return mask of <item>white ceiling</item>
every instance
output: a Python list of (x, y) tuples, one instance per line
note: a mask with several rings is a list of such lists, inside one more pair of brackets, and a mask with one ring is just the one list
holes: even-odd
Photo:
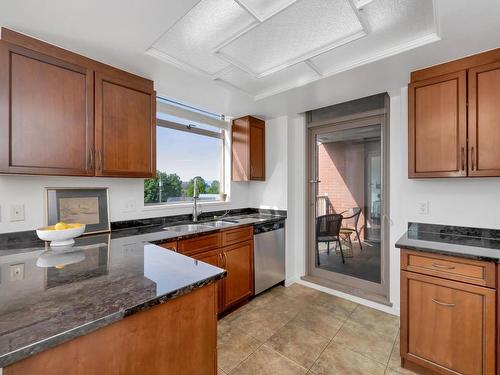
[(439, 40), (433, 0), (235, 0), (201, 0), (177, 22), (170, 27), (145, 53), (186, 71), (197, 73), (216, 82), (238, 90), (256, 99), (261, 99), (351, 68), (367, 62), (376, 60), (435, 41)]
[(160, 95), (213, 111), (235, 116), (250, 114), (266, 117), (297, 113), (385, 91), (397, 93), (408, 82), (409, 71), (500, 46), (500, 0), (320, 0), (143, 0), (87, 0), (82, 2), (62, 1), (17, 0), (0, 2), (0, 24), (82, 54), (153, 79)]

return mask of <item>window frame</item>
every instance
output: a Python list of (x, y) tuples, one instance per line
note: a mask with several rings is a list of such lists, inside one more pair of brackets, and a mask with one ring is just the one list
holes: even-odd
[[(220, 132), (200, 128), (195, 124), (182, 124), (177, 122), (156, 118), (156, 126), (185, 132), (209, 137), (219, 139), (221, 140), (221, 164), (219, 167), (221, 172), (220, 185), (220, 194), (228, 194), (225, 192), (226, 174), (226, 129), (220, 127)], [(180, 201), (178, 202), (165, 202), (147, 203), (143, 202), (144, 209), (148, 210), (151, 209), (158, 209), (168, 207), (173, 207), (192, 206), (192, 202), (184, 201)], [(202, 205), (217, 205), (229, 203), (228, 199), (224, 200), (216, 199), (218, 200), (199, 201), (198, 203)], [(206, 124), (209, 126), (217, 127), (210, 124)]]

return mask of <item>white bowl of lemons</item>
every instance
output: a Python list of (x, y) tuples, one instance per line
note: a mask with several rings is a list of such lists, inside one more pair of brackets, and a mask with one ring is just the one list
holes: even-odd
[(73, 245), (75, 241), (73, 239), (83, 234), (85, 230), (85, 224), (76, 223), (68, 224), (62, 222), (58, 222), (57, 224), (50, 226), (42, 228), (36, 230), (38, 237), (42, 240), (47, 241), (51, 241), (50, 246), (52, 247)]

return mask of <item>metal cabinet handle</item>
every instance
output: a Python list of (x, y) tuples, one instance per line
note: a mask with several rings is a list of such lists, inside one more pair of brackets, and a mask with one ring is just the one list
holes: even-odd
[(102, 151), (100, 148), (98, 151), (98, 170), (100, 170), (101, 172), (103, 163), (102, 156)]
[(455, 307), (455, 304), (442, 302), (437, 300), (433, 298), (432, 297), (432, 302), (433, 302), (439, 305), (446, 307)]
[(94, 152), (92, 147), (91, 146), (88, 150), (88, 163), (89, 169), (93, 169), (94, 167)]
[(471, 151), (471, 165), (472, 163), (471, 168), (473, 170), (475, 170), (475, 159), (474, 146), (472, 146)]
[(312, 179), (308, 182), (311, 183), (320, 183), (321, 181), (320, 180), (316, 178), (317, 179)]
[(433, 262), (432, 267), (443, 269), (448, 269), (450, 270), (455, 269), (455, 266), (443, 265), (438, 264), (434, 263)]
[(465, 149), (463, 146), (461, 149), (461, 163), (462, 171), (465, 171)]

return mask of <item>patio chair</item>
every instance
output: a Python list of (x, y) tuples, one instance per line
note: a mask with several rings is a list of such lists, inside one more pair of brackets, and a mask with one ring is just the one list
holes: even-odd
[(357, 239), (360, 246), (360, 250), (362, 250), (362, 244), (360, 238), (358, 226), (358, 223), (362, 209), (358, 207), (348, 209), (340, 213), (343, 215), (343, 220), (352, 220), (353, 227), (345, 226), (341, 226), (340, 233), (344, 235), (348, 240), (350, 244), (351, 242), (350, 237), (352, 233), (356, 233)]
[(345, 263), (344, 255), (339, 237), (341, 225), (343, 218), (342, 214), (326, 214), (328, 215), (323, 215), (316, 218), (316, 248), (317, 266), (320, 266), (319, 249), (319, 243), (323, 242), (327, 242), (327, 252), (329, 255), (330, 249), (330, 241), (338, 244), (340, 251), (342, 259), (342, 263)]

